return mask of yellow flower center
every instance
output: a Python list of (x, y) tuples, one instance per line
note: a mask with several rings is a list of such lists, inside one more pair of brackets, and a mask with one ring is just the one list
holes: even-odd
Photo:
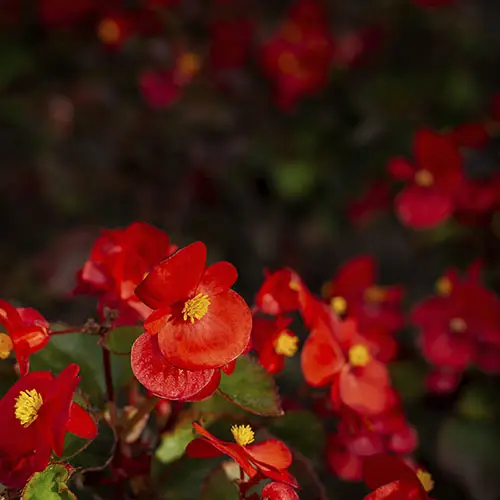
[(195, 320), (199, 320), (205, 316), (211, 303), (207, 294), (199, 293), (194, 297), (185, 302), (182, 312), (184, 321), (188, 321), (188, 318), (193, 324)]
[(414, 179), (416, 184), (421, 187), (429, 187), (434, 184), (434, 178), (431, 172), (425, 169), (421, 169), (416, 172), (415, 175)]
[(449, 326), (451, 331), (457, 333), (461, 333), (465, 332), (467, 328), (467, 324), (466, 323), (462, 318), (457, 317), (450, 319), (450, 323)]
[(39, 410), (43, 403), (42, 395), (34, 389), (23, 391), (22, 390), (16, 400), (14, 408), (16, 417), (24, 427), (30, 426), (38, 417)]
[(103, 43), (108, 44), (112, 44), (117, 43), (120, 38), (121, 33), (120, 28), (117, 22), (112, 19), (103, 19), (99, 24), (97, 29), (97, 33), (98, 37)]
[(231, 427), (231, 431), (236, 442), (238, 444), (241, 446), (245, 446), (254, 442), (255, 438), (255, 434), (250, 425), (234, 425)]
[(300, 290), (300, 284), (298, 282), (291, 280), (289, 283), (289, 288), (294, 291), (299, 292)]
[(443, 277), (436, 281), (436, 289), (438, 293), (439, 294), (443, 296), (449, 296), (451, 292), (453, 287), (451, 281), (448, 277)]
[(364, 295), (365, 300), (372, 303), (379, 303), (384, 301), (387, 295), (386, 290), (380, 286), (375, 285), (370, 287), (365, 290)]
[(347, 303), (345, 299), (340, 296), (336, 296), (331, 299), (330, 303), (331, 307), (335, 312), (338, 315), (342, 315), (346, 312), (347, 308)]
[(179, 76), (184, 79), (193, 77), (199, 70), (201, 66), (201, 62), (200, 58), (197, 54), (190, 52), (186, 52), (180, 56), (177, 65), (177, 71)]
[(279, 55), (277, 63), (278, 63), (278, 67), (283, 74), (288, 75), (298, 76), (301, 72), (301, 67), (298, 58), (291, 52), (286, 51)]
[(434, 482), (430, 473), (427, 472), (422, 469), (418, 469), (417, 472), (417, 476), (420, 481), (426, 492), (430, 492), (434, 487)]
[(11, 352), (13, 347), (13, 344), (11, 339), (8, 335), (4, 333), (0, 333), (0, 359), (7, 359)]
[(286, 331), (282, 331), (275, 341), (274, 345), (276, 353), (288, 357), (294, 356), (298, 349), (298, 345), (299, 341), (298, 337), (285, 330)]
[(361, 344), (356, 344), (349, 349), (348, 354), (349, 362), (352, 366), (357, 367), (365, 367), (372, 359), (367, 347)]

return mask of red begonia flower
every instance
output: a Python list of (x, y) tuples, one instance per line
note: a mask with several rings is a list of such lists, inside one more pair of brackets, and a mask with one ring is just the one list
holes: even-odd
[(0, 299), (0, 323), (5, 329), (7, 333), (0, 333), (0, 359), (6, 359), (13, 349), (18, 362), (20, 375), (23, 376), (27, 374), (29, 370), (29, 356), (42, 349), (49, 342), (49, 325), (42, 315), (35, 310), (30, 308), (16, 308), (7, 302)]
[(462, 159), (457, 146), (449, 136), (440, 135), (429, 130), (423, 129), (416, 133), (413, 146), (415, 161), (415, 167), (402, 158), (392, 159), (388, 166), (389, 173), (395, 179), (406, 183), (406, 187), (400, 192), (395, 201), (396, 212), (403, 223), (408, 226), (415, 229), (424, 229), (433, 227), (441, 223), (453, 214), (455, 207), (454, 196), (463, 178), (462, 165)]
[(295, 311), (299, 309), (299, 300), (298, 291), (302, 285), (302, 281), (296, 272), (290, 269), (286, 268), (271, 273), (267, 271), (265, 273), (265, 281), (257, 293), (255, 302), (258, 309), (266, 314), (274, 316)]
[(356, 199), (350, 202), (347, 208), (347, 214), (351, 222), (358, 224), (363, 224), (372, 220), (374, 216), (388, 208), (391, 204), (391, 200), (392, 200), (388, 183), (385, 181), (379, 181), (368, 185), (364, 192)]
[(221, 377), (219, 369), (213, 369), (193, 371), (180, 369), (169, 363), (160, 350), (158, 343), (158, 336), (145, 332), (133, 343), (131, 354), (131, 364), (134, 375), (143, 386), (156, 396), (171, 400), (193, 401), (204, 399), (210, 396), (217, 390)]
[(298, 486), (294, 477), (289, 474), (287, 470), (292, 462), (292, 454), (283, 442), (276, 439), (271, 439), (254, 445), (254, 433), (250, 426), (240, 425), (234, 425), (231, 429), (236, 443), (228, 442), (218, 439), (194, 421), (193, 427), (202, 437), (191, 441), (186, 448), (187, 455), (196, 458), (210, 458), (222, 455), (226, 455), (232, 458), (251, 479), (256, 478), (259, 474), (264, 477), (296, 487)]
[(404, 324), (404, 318), (401, 307), (404, 292), (401, 286), (394, 286), (384, 287), (376, 284), (376, 265), (373, 257), (366, 255), (361, 255), (346, 262), (338, 269), (337, 273), (325, 287), (325, 298), (338, 315), (344, 315), (354, 318), (357, 322), (360, 333), (377, 330), (381, 333), (385, 331), (388, 335), (397, 332)]
[(119, 314), (117, 324), (133, 324), (149, 315), (151, 310), (140, 301), (135, 294), (135, 289), (143, 279), (145, 274), (150, 271), (153, 267), (175, 250), (167, 234), (160, 230), (146, 223), (136, 222), (124, 229), (105, 230), (95, 242), (91, 250), (90, 256), (77, 275), (78, 283), (75, 293), (82, 293), (100, 296), (99, 307), (100, 312), (106, 307), (117, 310)]
[(222, 367), (237, 358), (248, 347), (252, 325), (252, 315), (245, 301), (231, 288), (237, 277), (237, 270), (229, 262), (220, 262), (206, 267), (206, 246), (201, 242), (197, 242), (177, 251), (154, 268), (136, 290), (137, 296), (154, 311), (145, 321), (145, 328), (150, 334), (157, 335), (159, 348), (169, 363), (186, 370), (204, 370)]
[(415, 471), (402, 460), (394, 456), (382, 454), (377, 454), (366, 459), (364, 465), (364, 480), (368, 487), (374, 491), (366, 496), (364, 500), (427, 500), (430, 498), (427, 493), (432, 489), (434, 484), (430, 474), (421, 469)]
[(262, 500), (299, 500), (299, 496), (293, 488), (287, 484), (279, 482), (271, 482), (263, 488), (262, 493)]
[(252, 339), (252, 347), (259, 354), (259, 362), (269, 373), (274, 374), (283, 370), (286, 357), (290, 357), (294, 356), (298, 348), (299, 338), (286, 328), (291, 322), (291, 318), (278, 318), (273, 320), (257, 316), (253, 318)]
[(379, 413), (388, 407), (390, 395), (390, 382), (387, 367), (373, 356), (369, 349), (369, 344), (357, 331), (356, 323), (352, 320), (346, 320), (333, 329), (329, 327), (322, 321), (318, 321), (305, 343), (301, 354), (302, 370), (308, 384), (318, 387), (331, 383), (331, 398), (333, 403), (339, 406), (343, 404), (361, 414), (369, 415)]
[(455, 391), (458, 387), (460, 383), (462, 374), (461, 370), (456, 370), (448, 368), (444, 368), (436, 367), (426, 376), (426, 387), (429, 392), (436, 394), (449, 394)]
[(21, 488), (33, 473), (45, 469), (48, 464), (52, 450), (57, 456), (62, 456), (66, 432), (70, 432), (82, 438), (91, 439), (98, 435), (95, 421), (86, 413), (84, 409), (72, 401), (75, 390), (80, 380), (78, 376), (79, 367), (73, 363), (67, 367), (56, 377), (47, 372), (32, 372), (17, 381), (0, 401), (0, 482), (11, 488)]
[(41, 0), (38, 4), (39, 13), (41, 21), (46, 25), (50, 27), (60, 27), (70, 25), (87, 17), (94, 12), (95, 12), (97, 4), (94, 0), (76, 0), (69, 2), (62, 0)]

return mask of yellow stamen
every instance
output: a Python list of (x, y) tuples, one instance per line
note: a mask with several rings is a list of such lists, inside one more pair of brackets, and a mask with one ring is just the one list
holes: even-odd
[(436, 289), (438, 293), (439, 294), (443, 296), (449, 296), (453, 288), (451, 280), (447, 277), (445, 276), (436, 281)]
[(274, 343), (275, 351), (278, 354), (283, 355), (287, 357), (293, 357), (298, 349), (298, 345), (299, 341), (298, 337), (284, 329), (277, 338)]
[(118, 42), (120, 38), (121, 34), (120, 28), (118, 24), (115, 20), (111, 19), (103, 19), (99, 24), (97, 29), (97, 33), (98, 37), (103, 43), (108, 44), (113, 44)]
[(180, 56), (177, 62), (177, 72), (179, 77), (183, 79), (190, 78), (194, 76), (199, 70), (201, 66), (201, 62), (200, 58), (197, 54), (190, 52), (186, 52)]
[(301, 67), (298, 58), (291, 52), (284, 52), (279, 55), (277, 63), (278, 63), (278, 67), (282, 73), (286, 75), (290, 75), (297, 76), (301, 73)]
[(375, 303), (379, 303), (384, 301), (387, 295), (386, 290), (380, 286), (375, 285), (366, 289), (364, 293), (364, 297), (368, 302)]
[(434, 178), (431, 172), (425, 169), (421, 169), (416, 172), (415, 175), (414, 179), (416, 184), (421, 187), (429, 187), (434, 184)]
[(335, 312), (338, 315), (342, 315), (346, 312), (347, 308), (347, 303), (345, 299), (340, 296), (336, 296), (331, 299), (330, 303), (331, 307)]
[(250, 425), (234, 425), (231, 427), (231, 431), (236, 442), (238, 444), (241, 446), (245, 446), (254, 442), (255, 438), (255, 434)]
[(364, 367), (369, 364), (372, 358), (366, 346), (360, 344), (356, 344), (350, 348), (348, 352), (349, 363), (355, 367)]
[(420, 481), (426, 492), (430, 492), (434, 487), (434, 482), (430, 473), (422, 469), (418, 469), (417, 472), (417, 476)]
[(292, 290), (297, 292), (300, 291), (300, 283), (299, 283), (295, 281), (291, 280), (289, 283), (289, 288)]
[(0, 359), (7, 359), (11, 352), (13, 348), (13, 344), (11, 339), (8, 335), (4, 333), (0, 333)]
[(43, 403), (42, 395), (34, 389), (23, 391), (22, 390), (16, 400), (14, 408), (16, 417), (24, 427), (30, 426), (38, 417), (39, 410)]
[(199, 293), (193, 298), (185, 302), (182, 312), (184, 321), (190, 320), (194, 324), (195, 319), (199, 320), (205, 316), (211, 303), (207, 294)]
[(450, 320), (449, 326), (451, 331), (455, 333), (461, 333), (465, 332), (467, 328), (467, 324), (466, 323), (462, 318), (456, 317)]

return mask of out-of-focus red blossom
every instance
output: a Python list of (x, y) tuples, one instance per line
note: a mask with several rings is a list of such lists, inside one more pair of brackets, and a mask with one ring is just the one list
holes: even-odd
[(384, 181), (378, 181), (370, 184), (360, 197), (350, 202), (347, 208), (347, 214), (351, 222), (358, 224), (363, 224), (369, 222), (379, 213), (386, 210), (391, 205), (392, 201), (390, 190), (388, 183)]
[(40, 313), (33, 309), (29, 308), (16, 308), (4, 300), (0, 300), (0, 323), (4, 328), (7, 333), (0, 333), (0, 359), (6, 359), (14, 350), (19, 367), (20, 376), (25, 376), (29, 370), (29, 356), (41, 350), (49, 342), (49, 324)]
[(369, 418), (361, 417), (345, 409), (340, 414), (341, 420), (338, 426), (336, 434), (330, 435), (327, 442), (326, 455), (327, 463), (332, 471), (343, 479), (353, 481), (361, 480), (364, 460), (374, 454), (385, 452), (398, 454), (404, 456), (413, 452), (417, 444), (417, 434), (414, 428), (410, 426), (405, 417), (400, 402), (393, 390), (392, 404), (388, 410)]
[(249, 345), (252, 325), (252, 315), (243, 298), (231, 289), (237, 278), (237, 272), (233, 265), (227, 262), (218, 262), (206, 268), (206, 246), (201, 242), (195, 242), (177, 251), (154, 268), (146, 277), (136, 290), (137, 296), (154, 311), (146, 320), (144, 324), (146, 330), (151, 336), (156, 336), (159, 348), (168, 362), (184, 370), (202, 370), (219, 368), (235, 360)]
[(263, 488), (262, 493), (262, 500), (299, 500), (299, 497), (294, 488), (293, 488), (287, 484), (278, 482), (271, 482)]
[(344, 405), (363, 415), (374, 415), (386, 410), (390, 402), (390, 380), (386, 365), (375, 358), (370, 345), (365, 338), (358, 333), (356, 324), (354, 320), (348, 319), (334, 327), (328, 325), (321, 320), (317, 321), (304, 345), (301, 355), (302, 370), (307, 383), (314, 387), (320, 387), (331, 383), (330, 397), (335, 407), (339, 409)]
[(368, 487), (374, 491), (366, 496), (364, 500), (429, 500), (428, 492), (433, 489), (434, 484), (430, 474), (422, 469), (414, 470), (402, 460), (394, 456), (383, 454), (377, 454), (366, 459), (364, 465), (363, 478)]
[(192, 426), (201, 437), (190, 442), (186, 449), (186, 455), (195, 458), (211, 458), (223, 455), (231, 457), (241, 468), (251, 480), (257, 480), (261, 477), (284, 483), (298, 488), (297, 480), (287, 471), (292, 462), (292, 454), (284, 443), (276, 439), (271, 439), (254, 445), (254, 433), (249, 425), (233, 425), (231, 430), (236, 443), (223, 441), (215, 437), (195, 421)]
[(357, 30), (351, 31), (336, 35), (333, 57), (333, 63), (335, 66), (351, 68), (361, 65), (380, 48), (385, 37), (383, 29), (379, 26), (368, 26)]
[(276, 102), (279, 107), (286, 110), (293, 108), (302, 97), (314, 94), (326, 85), (331, 68), (334, 52), (334, 42), (328, 25), (326, 21), (327, 16), (322, 5), (314, 0), (299, 0), (292, 7), (287, 17), (275, 35), (260, 48), (260, 58), (261, 66), (268, 76), (274, 82), (276, 90)]
[(139, 77), (139, 87), (142, 95), (145, 101), (151, 108), (160, 109), (169, 107), (180, 98), (183, 88), (188, 85), (199, 72), (201, 65), (200, 57), (195, 53), (187, 51), (180, 51), (176, 57), (172, 68), (166, 69), (151, 69), (143, 70)]
[(146, 305), (141, 302), (135, 294), (135, 290), (146, 274), (157, 264), (175, 250), (175, 246), (171, 245), (168, 235), (162, 231), (146, 223), (136, 222), (124, 229), (104, 230), (93, 246), (89, 258), (77, 275), (77, 285), (75, 292), (95, 295), (99, 296), (99, 309), (102, 313), (105, 307), (118, 311), (119, 315), (116, 324), (134, 324), (139, 320), (145, 318), (151, 311)]
[(65, 27), (74, 23), (94, 13), (98, 7), (96, 0), (74, 0), (70, 1), (62, 0), (41, 0), (38, 4), (38, 15), (42, 23), (50, 27)]
[(96, 33), (99, 40), (106, 46), (110, 48), (120, 48), (126, 40), (136, 33), (136, 17), (126, 12), (117, 12), (115, 13), (109, 14), (98, 21), (96, 28)]
[(338, 316), (347, 316), (355, 319), (362, 334), (380, 349), (380, 359), (391, 360), (395, 353), (397, 345), (391, 335), (401, 329), (405, 322), (401, 307), (404, 291), (401, 286), (381, 286), (376, 283), (376, 263), (370, 255), (361, 255), (346, 262), (339, 268), (336, 275), (325, 286), (323, 290), (326, 300)]
[(291, 322), (291, 318), (277, 318), (272, 320), (254, 315), (253, 321), (252, 336), (252, 346), (258, 354), (260, 364), (271, 374), (278, 373), (284, 369), (285, 358), (294, 356), (298, 349), (299, 338), (287, 328)]
[(258, 292), (256, 296), (256, 307), (265, 314), (273, 316), (295, 311), (299, 309), (299, 297), (298, 292), (302, 285), (302, 281), (299, 275), (290, 269), (286, 268), (273, 272), (265, 271), (265, 280)]
[(46, 371), (31, 372), (17, 381), (0, 401), (0, 482), (10, 488), (22, 488), (33, 473), (44, 470), (48, 465), (52, 451), (62, 457), (65, 435), (69, 432), (85, 439), (93, 439), (97, 434), (96, 424), (83, 408), (73, 402), (73, 396), (80, 379), (78, 375), (79, 367), (73, 363), (67, 367), (56, 377)]
[(500, 373), (500, 300), (495, 294), (480, 284), (478, 280), (478, 265), (470, 267), (465, 278), (460, 278), (457, 273), (450, 270), (437, 283), (438, 294), (422, 301), (414, 306), (411, 315), (411, 322), (420, 329), (420, 346), (425, 357), (436, 368), (428, 381), (429, 388), (441, 392), (455, 389), (459, 381), (459, 376), (472, 362), (485, 373)]
[(457, 146), (449, 135), (442, 135), (426, 129), (421, 129), (415, 135), (413, 149), (415, 164), (411, 164), (404, 158), (393, 158), (388, 165), (388, 172), (394, 179), (405, 183), (406, 185), (396, 198), (395, 205), (397, 215), (405, 225), (415, 229), (424, 229), (434, 227), (446, 220), (452, 215), (455, 209), (455, 197), (458, 189), (463, 180), (462, 159)]
[(252, 19), (248, 18), (235, 18), (233, 19), (219, 19), (213, 22), (210, 28), (210, 38), (209, 59), (211, 68), (216, 71), (221, 71), (237, 69), (242, 67), (246, 63), (251, 51), (254, 31), (254, 23)]

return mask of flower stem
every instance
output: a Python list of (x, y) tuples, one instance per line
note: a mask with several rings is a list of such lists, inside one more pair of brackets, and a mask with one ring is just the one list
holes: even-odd
[(102, 355), (106, 389), (107, 393), (107, 398), (109, 407), (110, 419), (111, 426), (116, 429), (118, 419), (117, 416), (117, 411), (114, 394), (114, 390), (112, 378), (111, 360), (111, 356), (109, 351), (102, 346)]
[(125, 440), (127, 436), (132, 430), (137, 423), (141, 421), (144, 416), (149, 414), (153, 411), (157, 404), (160, 400), (160, 398), (156, 396), (152, 396), (151, 398), (145, 399), (142, 403), (138, 408), (136, 413), (125, 424), (121, 433), (121, 437)]

